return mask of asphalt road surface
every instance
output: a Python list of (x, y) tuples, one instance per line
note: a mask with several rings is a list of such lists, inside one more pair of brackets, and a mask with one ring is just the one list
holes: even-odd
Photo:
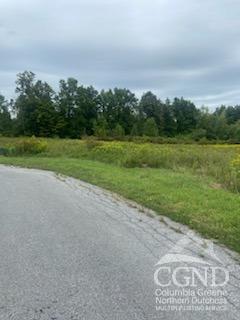
[[(189, 230), (166, 219), (149, 216), (150, 212), (142, 210), (133, 204), (98, 188), (74, 179), (61, 177), (49, 172), (0, 166), (0, 319), (27, 320), (69, 320), (84, 319), (95, 320), (170, 319), (240, 319), (239, 303), (240, 299), (240, 272), (238, 256), (217, 245), (212, 246), (211, 242), (206, 241)], [(197, 270), (202, 274), (202, 281), (196, 276)]]

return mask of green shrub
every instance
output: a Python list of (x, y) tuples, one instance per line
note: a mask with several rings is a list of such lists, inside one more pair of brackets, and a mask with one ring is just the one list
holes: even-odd
[(13, 149), (13, 154), (18, 155), (30, 154), (31, 155), (42, 153), (46, 151), (47, 149), (47, 143), (44, 141), (39, 140), (35, 138), (31, 138), (29, 139), (24, 139), (17, 142)]
[(143, 131), (144, 135), (148, 136), (149, 137), (157, 137), (159, 134), (157, 125), (154, 119), (155, 118), (148, 118), (145, 122)]
[(207, 131), (208, 130), (203, 129), (199, 128), (201, 129), (197, 129), (192, 132), (191, 137), (194, 141), (201, 141), (203, 139), (208, 140), (206, 139)]
[(112, 133), (114, 137), (121, 137), (125, 136), (125, 131), (123, 127), (119, 124), (117, 124), (115, 128), (114, 128)]
[(0, 147), (0, 155), (1, 155), (5, 156), (9, 154), (9, 149), (5, 147)]

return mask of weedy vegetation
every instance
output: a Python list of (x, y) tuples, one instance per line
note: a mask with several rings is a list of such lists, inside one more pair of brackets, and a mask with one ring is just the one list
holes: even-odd
[(154, 210), (160, 214), (168, 216), (174, 220), (185, 224), (196, 230), (205, 236), (216, 240), (239, 252), (240, 252), (240, 145), (231, 145), (161, 144), (115, 141), (101, 141), (90, 138), (81, 140), (30, 138), (8, 138), (0, 137), (0, 163), (16, 165), (50, 170), (75, 177), (111, 190)]

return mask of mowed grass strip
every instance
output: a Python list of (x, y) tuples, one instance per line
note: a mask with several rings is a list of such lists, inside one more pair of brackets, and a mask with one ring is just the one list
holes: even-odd
[(240, 198), (238, 193), (233, 193), (218, 187), (212, 179), (208, 177), (193, 175), (191, 171), (185, 170), (178, 172), (169, 169), (151, 168), (127, 168), (116, 165), (90, 160), (59, 157), (2, 157), (0, 159), (0, 163), (8, 165), (15, 165), (24, 167), (44, 169), (53, 171), (77, 178), (115, 192), (125, 197), (156, 211), (158, 213), (167, 216), (176, 221), (187, 225), (191, 228), (196, 230), (204, 236), (218, 240), (221, 243), (236, 251), (240, 252)]

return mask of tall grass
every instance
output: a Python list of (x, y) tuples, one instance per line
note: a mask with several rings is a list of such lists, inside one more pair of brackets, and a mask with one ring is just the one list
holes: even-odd
[[(102, 162), (115, 164), (116, 165), (131, 168), (136, 167), (169, 169), (177, 171), (187, 169), (197, 175), (213, 177), (217, 184), (213, 187), (224, 188), (236, 192), (240, 191), (240, 145), (206, 145), (162, 144), (123, 142), (115, 141), (107, 142), (88, 139), (83, 140), (40, 139), (45, 146), (42, 151), (42, 156), (53, 157), (62, 157), (95, 160)], [(9, 148), (13, 148), (19, 145), (19, 139), (14, 139), (0, 138), (0, 147)]]

